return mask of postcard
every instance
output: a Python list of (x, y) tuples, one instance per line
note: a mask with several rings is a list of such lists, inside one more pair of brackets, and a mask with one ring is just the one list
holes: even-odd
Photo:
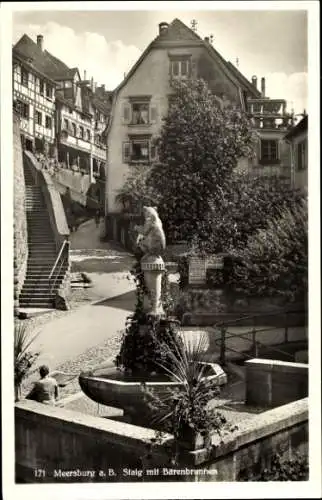
[(1, 6), (1, 26), (2, 300), (3, 460), (4, 498), (101, 499), (292, 498), (321, 497), (321, 453), (319, 225), (319, 7), (317, 2), (172, 2), (8, 2)]

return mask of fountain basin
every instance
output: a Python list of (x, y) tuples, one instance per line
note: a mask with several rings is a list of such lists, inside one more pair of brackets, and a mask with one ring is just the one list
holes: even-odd
[[(167, 375), (134, 375), (126, 374), (117, 369), (114, 364), (86, 372), (82, 372), (79, 377), (79, 383), (82, 390), (90, 399), (100, 404), (122, 409), (129, 414), (142, 416), (148, 413), (148, 407), (145, 399), (144, 390), (144, 386), (148, 389), (152, 390), (160, 396), (166, 394), (169, 390), (183, 386), (181, 382), (175, 381)], [(205, 367), (205, 378), (213, 383), (214, 386), (220, 386), (227, 383), (227, 375), (219, 365), (214, 363), (202, 362)]]

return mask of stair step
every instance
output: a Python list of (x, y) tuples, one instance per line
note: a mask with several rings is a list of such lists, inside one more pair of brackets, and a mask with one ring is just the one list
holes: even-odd
[[(37, 296), (38, 294), (36, 293), (37, 289), (36, 287), (30, 287), (26, 288), (24, 286), (21, 292), (21, 296), (31, 295), (32, 296)], [(49, 295), (47, 294), (52, 295), (58, 287), (56, 286), (46, 288), (44, 287), (38, 289), (40, 295), (46, 296)]]
[(54, 264), (56, 259), (54, 258), (56, 257), (48, 258), (32, 257), (34, 258), (28, 258), (27, 266), (29, 263), (29, 267), (36, 265), (42, 266), (47, 265), (51, 268)]
[(34, 245), (36, 246), (31, 247), (29, 251), (29, 256), (30, 254), (30, 252), (36, 252), (51, 253), (55, 255), (57, 254), (57, 252), (55, 246), (53, 245), (42, 247), (38, 245)]
[(40, 248), (36, 246), (35, 247), (29, 248), (28, 258), (29, 257), (41, 256), (48, 257), (52, 256), (56, 258), (57, 256), (57, 252), (55, 248)]
[(30, 243), (29, 247), (31, 251), (39, 250), (41, 251), (52, 252), (56, 254), (57, 254), (57, 249), (55, 243), (52, 241), (45, 240), (41, 242), (34, 243), (33, 239)]
[(50, 302), (44, 301), (45, 302), (35, 301), (19, 301), (19, 306), (22, 308), (44, 308), (53, 309), (53, 302), (55, 301), (48, 301)]
[[(32, 273), (25, 278), (24, 284), (43, 284), (49, 283), (49, 272), (48, 275), (43, 275), (45, 274), (40, 275)], [(51, 282), (52, 282), (56, 280), (57, 283), (62, 281), (64, 278), (64, 274), (58, 274), (60, 275), (55, 275), (51, 278)]]

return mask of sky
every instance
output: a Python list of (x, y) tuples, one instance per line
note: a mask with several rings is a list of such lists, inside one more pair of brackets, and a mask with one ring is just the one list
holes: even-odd
[(158, 35), (158, 24), (163, 21), (170, 22), (177, 17), (191, 28), (191, 19), (197, 20), (197, 33), (202, 37), (214, 35), (213, 45), (224, 58), (236, 64), (238, 58), (238, 69), (250, 80), (253, 75), (257, 76), (259, 83), (262, 76), (266, 77), (266, 96), (273, 98), (283, 98), (287, 100), (287, 107), (289, 111), (294, 107), (295, 113), (301, 113), (307, 106), (308, 57), (307, 52), (307, 14), (305, 10), (283, 11), (264, 10), (258, 11), (206, 10), (192, 11), (183, 10), (125, 11), (42, 11), (21, 11), (13, 13), (13, 44), (25, 33), (35, 40), (38, 33), (44, 35), (44, 45), (47, 50), (71, 67), (78, 67), (82, 76), (85, 69), (87, 78), (93, 77), (98, 84), (105, 84), (107, 89), (112, 90), (119, 84), (147, 46)]

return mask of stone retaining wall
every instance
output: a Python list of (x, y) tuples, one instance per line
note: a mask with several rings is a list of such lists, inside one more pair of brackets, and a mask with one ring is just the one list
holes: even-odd
[[(307, 454), (308, 442), (308, 400), (304, 399), (250, 417), (241, 422), (238, 429), (219, 440), (218, 436), (214, 436), (212, 441), (213, 447), (192, 452), (183, 451), (179, 458), (179, 465), (170, 465), (166, 446), (172, 443), (172, 435), (166, 434), (162, 443), (154, 445), (152, 453), (148, 456), (150, 439), (155, 437), (154, 432), (150, 429), (53, 407), (30, 401), (20, 401), (15, 407), (16, 451), (16, 482), (61, 482), (160, 481), (229, 481), (242, 480), (245, 473), (253, 472), (258, 473), (269, 467), (272, 456), (279, 452), (284, 458), (288, 458), (296, 452)], [(36, 479), (34, 470), (43, 471)], [(134, 472), (132, 476), (125, 473), (128, 469)]]
[(246, 370), (246, 400), (248, 404), (252, 404), (275, 407), (281, 404), (307, 397), (308, 393), (308, 373), (309, 369), (308, 364), (285, 362), (276, 360), (254, 359), (245, 362)]
[(22, 148), (20, 136), (19, 120), (19, 116), (14, 113), (13, 120), (13, 150), (14, 184), (14, 304), (15, 314), (18, 314), (19, 308), (19, 296), (25, 277), (28, 255), (28, 242), (27, 225), (25, 205), (25, 183), (23, 165)]

